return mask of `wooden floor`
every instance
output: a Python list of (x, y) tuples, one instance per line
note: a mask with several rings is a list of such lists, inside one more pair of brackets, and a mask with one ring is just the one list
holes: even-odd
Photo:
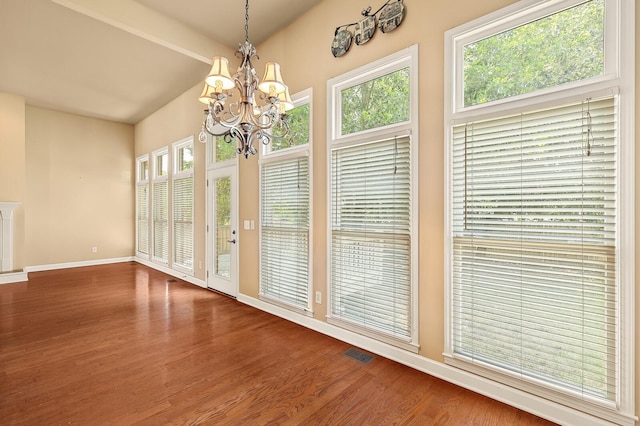
[(271, 424), (336, 425), (386, 425), (390, 424), (443, 425), (548, 425), (544, 420), (378, 356), (367, 365), (342, 355), (349, 345), (132, 262), (110, 265), (31, 273), (27, 283), (0, 285), (0, 425), (53, 425), (210, 424), (259, 425)]

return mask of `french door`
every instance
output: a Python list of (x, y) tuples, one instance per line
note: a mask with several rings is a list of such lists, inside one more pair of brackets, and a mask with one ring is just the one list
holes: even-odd
[(238, 232), (237, 227), (237, 166), (233, 165), (209, 170), (207, 174), (207, 251), (208, 255), (207, 266), (207, 287), (237, 298), (238, 292), (237, 271)]

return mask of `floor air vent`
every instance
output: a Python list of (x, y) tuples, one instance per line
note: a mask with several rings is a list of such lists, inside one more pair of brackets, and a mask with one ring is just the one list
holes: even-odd
[(372, 361), (375, 357), (372, 355), (364, 352), (356, 348), (351, 348), (346, 351), (342, 354), (344, 355), (355, 360), (365, 364), (367, 364)]

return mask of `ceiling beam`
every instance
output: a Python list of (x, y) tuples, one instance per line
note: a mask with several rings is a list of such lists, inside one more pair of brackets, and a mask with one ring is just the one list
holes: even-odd
[(211, 58), (215, 51), (229, 51), (231, 56), (232, 51), (229, 47), (208, 38), (200, 33), (193, 30), (182, 23), (172, 19), (158, 12), (132, 0), (51, 0), (52, 2), (122, 30), (139, 37), (204, 63), (211, 64)]

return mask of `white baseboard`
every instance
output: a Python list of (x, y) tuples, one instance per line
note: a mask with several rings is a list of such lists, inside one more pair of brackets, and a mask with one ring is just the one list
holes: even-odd
[(5, 284), (15, 283), (28, 281), (28, 276), (27, 272), (23, 271), (16, 272), (9, 272), (0, 274), (0, 285)]
[(118, 263), (130, 261), (135, 259), (132, 257), (122, 257), (118, 258), (101, 259), (86, 261), (82, 261), (63, 263), (31, 266), (25, 267), (25, 272), (38, 272), (52, 270), (91, 266)]
[(203, 288), (206, 288), (207, 286), (205, 281), (189, 275), (185, 273), (172, 269), (164, 265), (153, 262), (148, 259), (141, 258), (136, 256), (132, 259), (139, 263), (167, 274)]
[[(358, 347), (413, 368), (417, 370), (504, 403), (556, 423), (566, 425), (598, 426), (613, 424), (575, 409), (557, 403), (447, 365), (404, 350), (310, 317), (298, 314), (294, 312), (239, 293), (237, 300), (248, 305)], [(625, 419), (621, 424), (632, 426), (635, 422), (632, 418)]]

